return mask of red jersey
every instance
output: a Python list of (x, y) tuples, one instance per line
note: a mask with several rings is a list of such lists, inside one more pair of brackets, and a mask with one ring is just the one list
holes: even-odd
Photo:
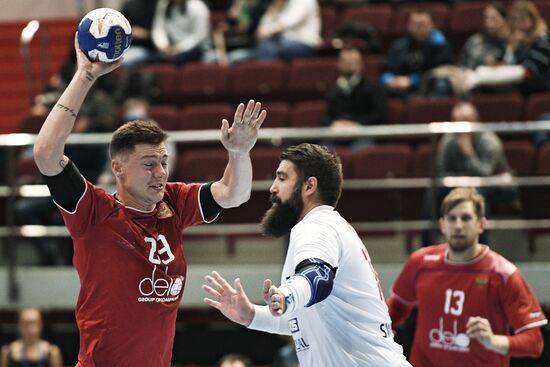
[(510, 335), (510, 328), (516, 333), (546, 324), (546, 319), (535, 296), (516, 266), (484, 245), (480, 254), (469, 262), (453, 262), (447, 258), (447, 243), (423, 248), (412, 254), (393, 286), (394, 296), (403, 303), (417, 306), (418, 314), (415, 334), (410, 359), (411, 364), (416, 367), (464, 367), (509, 366), (509, 357), (485, 349), (477, 340), (469, 338), (466, 334), (466, 324), (469, 317), (478, 316), (488, 319), (494, 334)]
[(164, 367), (170, 366), (178, 306), (180, 302), (185, 284), (187, 267), (182, 244), (182, 232), (184, 228), (204, 221), (199, 202), (200, 184), (167, 183), (163, 199), (152, 212), (143, 212), (125, 206), (108, 193), (86, 181), (86, 190), (73, 213), (60, 209), (73, 241), (74, 247), (74, 265), (78, 273), (81, 285), (76, 308), (76, 318), (80, 333), (80, 349), (78, 357), (80, 367), (111, 367), (116, 366)]

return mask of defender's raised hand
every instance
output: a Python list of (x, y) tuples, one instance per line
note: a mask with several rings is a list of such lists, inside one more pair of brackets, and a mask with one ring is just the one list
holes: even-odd
[(250, 100), (246, 106), (242, 102), (236, 109), (233, 122), (230, 128), (227, 118), (222, 120), (221, 135), (221, 141), (223, 145), (228, 151), (245, 153), (251, 150), (255, 144), (258, 136), (258, 131), (266, 117), (267, 112), (261, 109), (261, 103)]
[(202, 289), (214, 297), (215, 301), (209, 298), (204, 298), (205, 303), (219, 310), (225, 316), (232, 321), (243, 325), (247, 326), (252, 322), (254, 315), (254, 308), (244, 291), (239, 278), (235, 279), (233, 288), (218, 272), (214, 271), (209, 275), (205, 276), (205, 280), (211, 285), (203, 285)]

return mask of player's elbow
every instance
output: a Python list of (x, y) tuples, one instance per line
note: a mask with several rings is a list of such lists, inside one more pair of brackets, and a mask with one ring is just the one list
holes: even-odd
[(56, 150), (48, 144), (37, 141), (33, 147), (33, 154), (34, 160), (40, 172), (44, 174), (51, 174), (49, 167), (61, 160), (62, 158)]

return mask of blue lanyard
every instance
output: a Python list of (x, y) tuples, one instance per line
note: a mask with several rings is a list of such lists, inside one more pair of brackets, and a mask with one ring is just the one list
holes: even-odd
[[(21, 367), (30, 367), (29, 362), (27, 358), (25, 345), (23, 343), (22, 356), (21, 363)], [(39, 359), (37, 367), (46, 367), (46, 360), (43, 354), (43, 352), (39, 345), (40, 358)]]

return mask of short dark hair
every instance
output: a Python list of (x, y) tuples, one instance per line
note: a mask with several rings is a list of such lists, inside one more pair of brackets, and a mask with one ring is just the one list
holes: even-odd
[(298, 145), (286, 148), (280, 155), (280, 160), (287, 160), (291, 162), (296, 166), (300, 181), (304, 182), (310, 177), (316, 177), (318, 182), (318, 187), (320, 199), (322, 203), (327, 205), (336, 206), (341, 195), (343, 180), (342, 167), (340, 159), (336, 153), (330, 151), (327, 147), (308, 143), (303, 143)]
[(116, 130), (113, 134), (110, 145), (109, 152), (112, 159), (121, 154), (131, 153), (137, 144), (145, 144), (158, 145), (166, 141), (168, 136), (155, 122), (151, 121), (134, 120), (124, 124)]
[(474, 188), (466, 187), (462, 187), (460, 188), (456, 188), (449, 192), (445, 197), (441, 205), (440, 211), (443, 218), (446, 215), (454, 208), (458, 205), (464, 202), (472, 202), (474, 205), (476, 214), (479, 219), (485, 217), (485, 204), (483, 196)]
[(252, 367), (253, 365), (252, 360), (249, 358), (243, 355), (235, 353), (231, 354), (228, 354), (224, 356), (219, 360), (218, 365), (219, 366), (220, 366), (225, 362), (235, 362), (239, 361), (243, 363), (246, 367)]

